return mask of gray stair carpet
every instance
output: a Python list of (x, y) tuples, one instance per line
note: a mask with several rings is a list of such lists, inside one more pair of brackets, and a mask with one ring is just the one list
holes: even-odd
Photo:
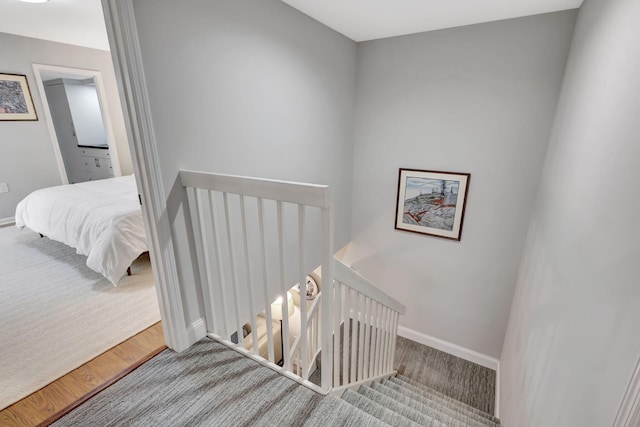
[(430, 394), (430, 388), (423, 385), (409, 384), (408, 378), (395, 378), (374, 382), (370, 386), (362, 385), (357, 392), (348, 389), (342, 396), (343, 400), (383, 422), (392, 426), (415, 426), (438, 427), (442, 426), (455, 427), (499, 427), (499, 420), (488, 414), (480, 414), (480, 411), (454, 399), (441, 397), (436, 394)]
[(422, 384), (485, 412), (490, 414), (494, 414), (495, 404), (496, 372), (493, 370), (399, 336), (397, 342), (395, 357), (395, 366), (405, 365), (404, 375)]
[[(429, 387), (435, 393), (443, 394), (471, 406), (484, 413), (494, 414), (496, 375), (495, 371), (452, 355), (398, 336), (395, 357), (395, 366), (405, 365), (404, 375), (421, 384)], [(360, 346), (360, 330), (361, 324), (350, 319), (347, 323), (341, 325), (339, 338), (339, 360), (342, 361), (343, 355), (344, 335), (345, 327), (350, 332), (356, 325), (356, 349)], [(351, 357), (347, 369), (343, 369), (342, 363), (337, 364), (338, 373), (341, 383), (343, 377), (349, 377), (351, 369)], [(308, 380), (320, 386), (321, 371), (320, 366)], [(349, 333), (348, 345), (351, 350), (353, 338)], [(368, 335), (370, 348), (372, 333), (371, 328)], [(360, 361), (356, 360), (356, 368)]]
[(444, 424), (425, 414), (419, 412), (412, 408), (397, 401), (390, 397), (388, 397), (378, 391), (366, 386), (361, 386), (358, 391), (358, 393), (379, 404), (382, 406), (402, 415), (412, 421), (423, 426), (436, 427), (443, 426)]
[(428, 386), (422, 384), (402, 375), (398, 375), (388, 380), (426, 397), (429, 396), (433, 400), (439, 400), (456, 404), (460, 409), (477, 415), (487, 419), (497, 424), (500, 423), (499, 419), (490, 414), (455, 399)]
[(232, 350), (212, 340), (204, 339), (180, 354), (166, 350), (133, 372), (57, 421), (53, 426), (287, 426), (385, 426), (384, 422), (334, 396), (323, 396)]
[(391, 426), (404, 426), (408, 427), (421, 426), (400, 414), (388, 409), (360, 394), (351, 390), (347, 390), (342, 396), (342, 399), (357, 408), (369, 414)]
[(389, 387), (381, 382), (376, 382), (371, 385), (371, 388), (407, 406), (412, 409), (425, 414), (449, 426), (456, 427), (466, 427), (495, 426), (489, 420), (483, 419), (478, 420), (473, 416), (458, 408), (454, 407), (449, 407), (449, 402), (444, 403), (421, 398), (422, 396), (414, 394), (406, 389)]

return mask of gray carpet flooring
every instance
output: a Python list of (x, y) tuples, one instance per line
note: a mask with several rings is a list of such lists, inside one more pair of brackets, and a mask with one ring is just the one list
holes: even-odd
[[(54, 426), (294, 426), (370, 426), (487, 427), (499, 427), (499, 420), (486, 413), (405, 376), (398, 376), (345, 392), (341, 400), (333, 396), (322, 396), (214, 341), (206, 339), (199, 342), (180, 355), (168, 350), (58, 421)], [(411, 350), (403, 349), (405, 356), (409, 354), (417, 355), (435, 350), (409, 343)], [(452, 360), (438, 354), (438, 360)], [(407, 369), (417, 369), (413, 364), (407, 364)]]
[(322, 396), (212, 340), (202, 340), (181, 354), (166, 350), (149, 362), (56, 422), (54, 426), (296, 426), (304, 425), (313, 426), (339, 425), (350, 426), (383, 426), (380, 421), (361, 411), (356, 410), (346, 402), (332, 396)]
[(425, 385), (433, 389), (484, 412), (493, 414), (495, 406), (495, 395), (496, 375), (495, 371), (446, 353), (398, 336), (396, 351), (396, 366), (405, 365), (404, 376), (420, 384)]

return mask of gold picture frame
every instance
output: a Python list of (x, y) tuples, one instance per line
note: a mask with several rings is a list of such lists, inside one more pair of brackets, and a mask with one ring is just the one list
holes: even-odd
[(29, 87), (26, 75), (20, 74), (0, 73), (0, 121), (37, 121), (38, 119)]

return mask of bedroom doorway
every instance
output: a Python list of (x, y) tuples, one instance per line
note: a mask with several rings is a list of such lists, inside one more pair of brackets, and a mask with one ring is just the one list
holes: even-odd
[(64, 184), (75, 183), (120, 176), (121, 172), (110, 115), (105, 103), (106, 96), (101, 74), (99, 71), (38, 64), (33, 64), (34, 73), (38, 90), (42, 99), (43, 109), (61, 179)]
[[(56, 233), (40, 233), (28, 227), (21, 229), (14, 227), (0, 227), (0, 337), (4, 345), (0, 349), (0, 376), (3, 386), (0, 392), (0, 410), (10, 405), (161, 320), (160, 307), (149, 253), (141, 255), (130, 264), (131, 276), (124, 275), (116, 287), (104, 276), (87, 265), (88, 257), (77, 252), (76, 248), (55, 240)], [(126, 149), (130, 139), (125, 131), (125, 124), (114, 107), (121, 100), (113, 93), (117, 84), (111, 82), (106, 70), (103, 77), (99, 71), (37, 64), (33, 64), (34, 82), (40, 97), (41, 136), (47, 149), (45, 124), (49, 133), (52, 151), (48, 151), (46, 160), (50, 166), (57, 162), (59, 180), (53, 171), (54, 180), (42, 188), (36, 188), (33, 194), (46, 188), (75, 187), (70, 185), (55, 187), (58, 183), (68, 184), (78, 181), (68, 174), (55, 127), (45, 86), (46, 82), (65, 83), (84, 89), (93, 88), (94, 110), (99, 113), (103, 142), (89, 148), (110, 152), (114, 178), (84, 183), (77, 186), (106, 186), (112, 181), (133, 183), (132, 193), (133, 204), (140, 209), (135, 178), (131, 173)], [(50, 212), (54, 210), (36, 206), (36, 212)], [(58, 220), (61, 227), (69, 224), (69, 220)], [(64, 198), (55, 196), (52, 200), (57, 203)], [(105, 211), (101, 206), (92, 210), (99, 212)], [(32, 334), (34, 330), (47, 332), (43, 334)], [(81, 198), (78, 206), (86, 202), (87, 198)], [(120, 208), (122, 204), (118, 202), (110, 205)], [(126, 176), (122, 176), (121, 161)], [(121, 154), (119, 160), (116, 141)]]

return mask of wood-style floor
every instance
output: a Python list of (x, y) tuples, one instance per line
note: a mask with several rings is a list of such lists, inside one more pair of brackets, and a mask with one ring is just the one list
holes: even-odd
[(107, 387), (120, 379), (159, 353), (166, 348), (161, 323), (159, 322), (109, 350), (43, 388), (8, 407), (0, 412), (0, 426), (47, 426)]

